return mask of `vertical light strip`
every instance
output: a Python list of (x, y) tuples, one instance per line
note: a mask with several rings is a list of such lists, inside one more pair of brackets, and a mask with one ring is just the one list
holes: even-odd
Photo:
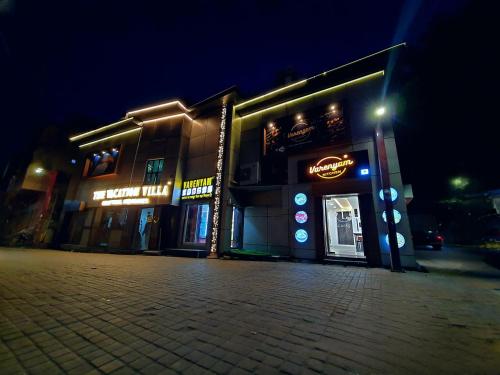
[(216, 171), (216, 176), (214, 198), (214, 208), (210, 252), (214, 254), (217, 250), (218, 236), (220, 220), (222, 185), (223, 166), (225, 142), (225, 135), (227, 111), (227, 104), (223, 103), (222, 107), (220, 129), (217, 158)]

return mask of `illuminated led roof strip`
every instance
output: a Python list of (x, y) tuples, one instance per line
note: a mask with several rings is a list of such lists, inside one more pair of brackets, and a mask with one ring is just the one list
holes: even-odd
[(356, 60), (350, 62), (324, 72), (309, 78), (308, 77), (308, 81), (321, 76), (324, 76), (330, 73), (346, 67), (364, 60), (370, 58), (388, 51), (395, 48), (396, 48), (407, 45), (404, 42), (393, 46), (374, 53)]
[(308, 81), (306, 80), (303, 80), (296, 82), (289, 85), (272, 91), (252, 99), (246, 101), (239, 104), (235, 106), (235, 110), (243, 106), (245, 106), (249, 104), (263, 99), (267, 97), (271, 96), (280, 92), (286, 91), (292, 88), (303, 85)]
[(105, 137), (101, 138), (97, 140), (80, 145), (79, 144), (79, 148), (81, 148), (95, 144), (103, 141), (121, 136), (127, 134), (134, 132), (140, 131), (142, 129), (140, 128), (137, 128), (133, 129), (118, 133)]
[(188, 118), (191, 122), (192, 121), (194, 120), (189, 116), (187, 114), (181, 113), (182, 114), (171, 115), (153, 119), (142, 121), (143, 124), (146, 124), (164, 120), (180, 117), (184, 116)]
[(384, 71), (382, 70), (352, 80), (342, 83), (313, 93), (278, 104), (248, 114), (240, 117), (243, 119), (274, 109), (296, 102), (318, 95), (324, 94), (333, 91), (370, 79), (379, 77), (384, 75)]
[(286, 91), (295, 87), (303, 85), (308, 81), (321, 76), (324, 76), (330, 73), (367, 59), (383, 53), (396, 48), (401, 47), (407, 44), (403, 42), (374, 53), (356, 60), (350, 62), (308, 78), (278, 89), (272, 91), (257, 97), (238, 104), (235, 107), (236, 110), (251, 103), (256, 102), (265, 98), (271, 96), (280, 92)]
[(72, 142), (80, 139), (85, 138), (98, 133), (102, 132), (106, 130), (120, 125), (129, 122), (133, 120), (133, 118), (127, 118), (129, 119), (122, 120), (90, 131), (77, 135), (71, 137), (68, 139)]
[(137, 114), (148, 111), (152, 110), (171, 106), (176, 104), (180, 106), (182, 110), (188, 112), (188, 110), (181, 102), (177, 100), (178, 101), (174, 101), (161, 104), (136, 110), (131, 111), (126, 114), (127, 117), (131, 115)]

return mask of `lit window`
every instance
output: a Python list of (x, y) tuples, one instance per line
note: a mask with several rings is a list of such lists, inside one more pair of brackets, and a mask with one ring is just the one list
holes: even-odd
[[(92, 177), (110, 174), (115, 174), (120, 152), (120, 147), (118, 144), (117, 146), (88, 154), (85, 158), (84, 163), (83, 176)], [(71, 163), (76, 165), (76, 159), (73, 163), (74, 158)]]
[(146, 168), (144, 180), (144, 185), (156, 185), (160, 184), (161, 177), (164, 167), (164, 159), (154, 159), (146, 161)]

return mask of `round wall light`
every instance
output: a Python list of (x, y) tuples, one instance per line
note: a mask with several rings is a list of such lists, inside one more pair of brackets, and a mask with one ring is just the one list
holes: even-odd
[[(402, 248), (405, 244), (406, 243), (405, 238), (401, 233), (398, 232), (396, 233), (397, 241), (398, 248)], [(389, 244), (389, 238), (388, 233), (385, 237), (385, 241), (388, 246)]]
[(308, 235), (307, 231), (303, 229), (300, 229), (295, 232), (295, 238), (299, 243), (303, 243), (307, 241), (308, 237)]
[[(391, 200), (394, 201), (396, 200), (398, 196), (398, 192), (393, 188), (391, 186), (390, 190), (391, 196)], [(384, 194), (383, 189), (380, 189), (379, 194), (379, 196), (381, 200), (384, 200)]]
[(295, 203), (300, 206), (304, 205), (307, 201), (307, 196), (303, 193), (297, 193), (294, 198)]
[[(400, 222), (401, 220), (401, 215), (399, 211), (397, 210), (393, 210), (394, 220), (396, 224)], [(384, 210), (382, 214), (382, 219), (383, 217), (384, 222), (388, 222), (387, 221), (386, 211)]]
[(297, 213), (296, 211), (295, 218), (296, 222), (300, 224), (306, 223), (308, 219), (308, 216), (306, 212), (304, 211), (298, 211)]

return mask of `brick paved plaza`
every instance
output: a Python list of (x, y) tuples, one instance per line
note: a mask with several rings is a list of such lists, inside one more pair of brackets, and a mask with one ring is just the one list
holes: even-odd
[(97, 374), (101, 373), (124, 374), (209, 374), (285, 373), (293, 374), (500, 374), (500, 279), (411, 272), (397, 275), (386, 270), (283, 262), (260, 262), (74, 253), (56, 251), (0, 249), (0, 374)]

